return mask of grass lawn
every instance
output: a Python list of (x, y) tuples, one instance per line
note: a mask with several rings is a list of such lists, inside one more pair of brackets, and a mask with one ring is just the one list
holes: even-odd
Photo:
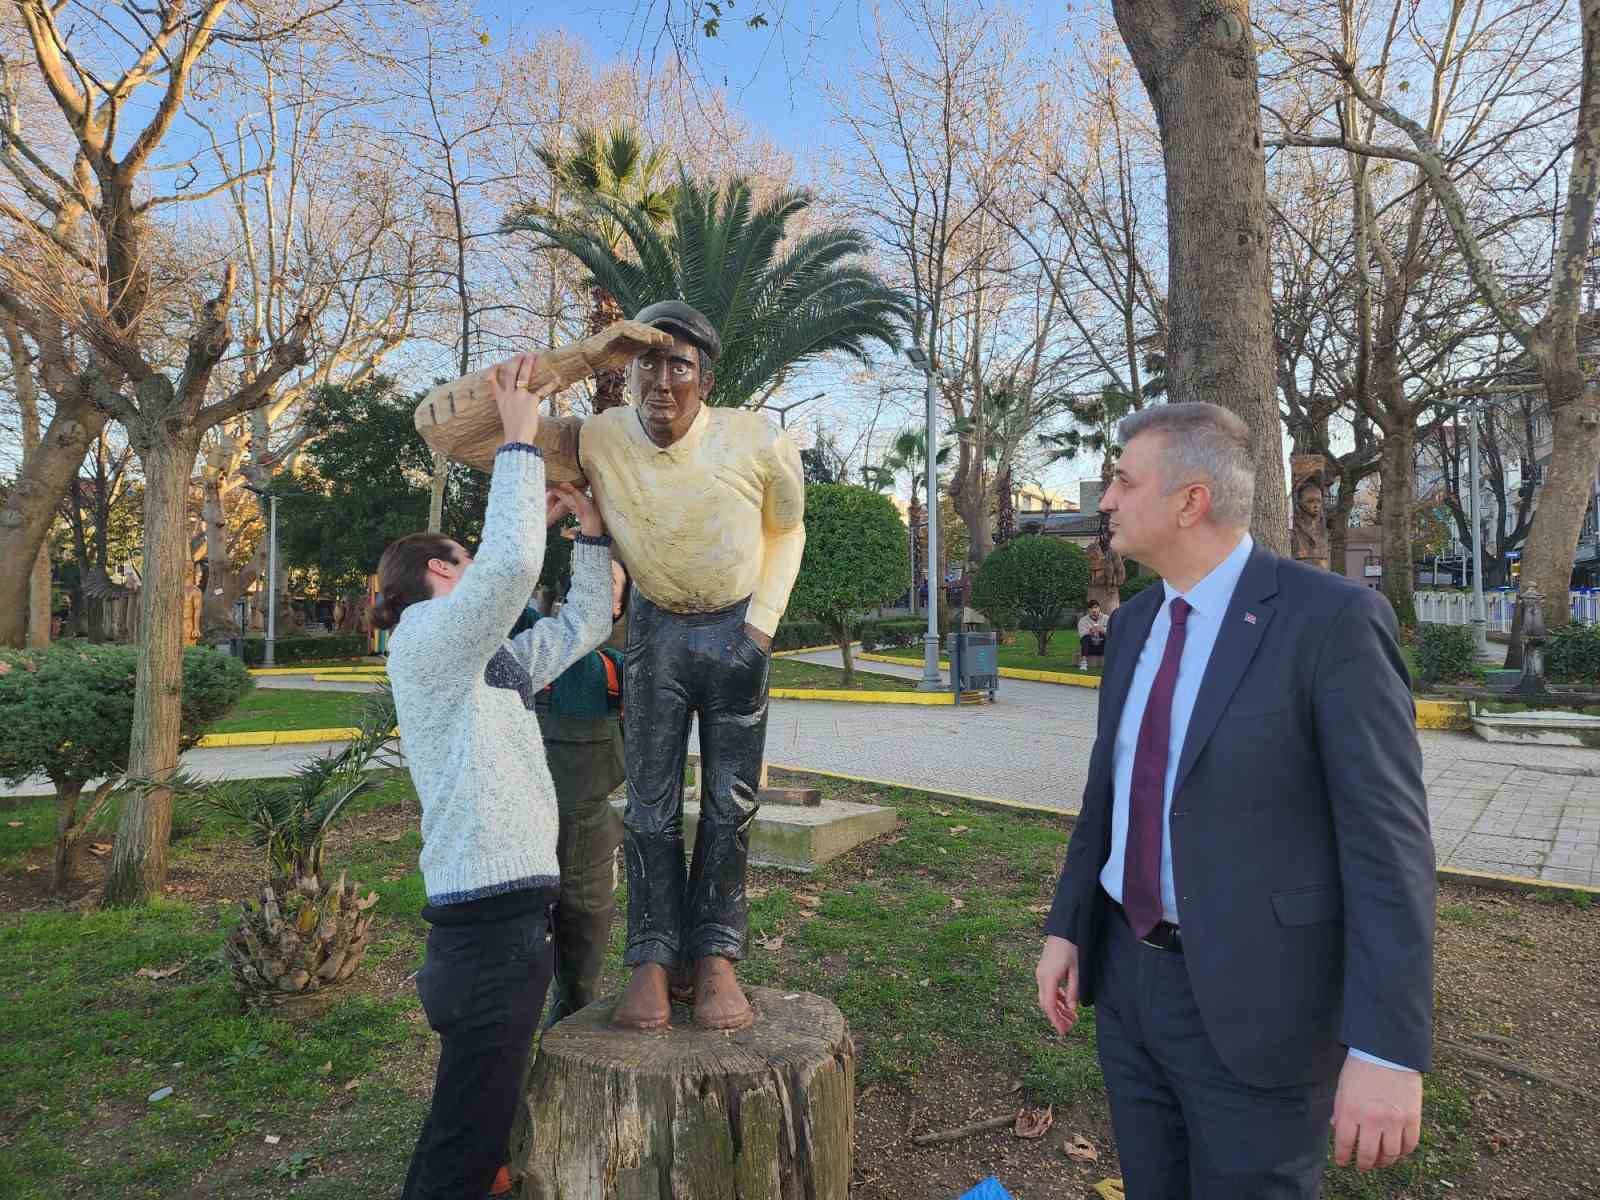
[[(388, 1199), (397, 1193), (426, 1101), (436, 1049), (414, 995), (423, 935), (417, 803), (405, 777), (393, 777), (358, 804), (329, 847), (329, 864), (379, 891), (375, 942), (352, 990), (317, 1017), (293, 1021), (242, 1013), (216, 953), (238, 904), (262, 876), (258, 853), (226, 820), (208, 816), (173, 845), (167, 895), (145, 911), (63, 909), (40, 894), (53, 817), (45, 800), (5, 812), (0, 823), (0, 997), (7, 1033), (0, 1041), (0, 1195), (19, 1200), (62, 1196)], [(1034, 1009), (1033, 969), (1042, 918), (1064, 847), (1059, 817), (995, 812), (917, 792), (819, 779), (825, 795), (895, 805), (899, 830), (807, 876), (752, 869), (748, 983), (825, 994), (842, 1008), (858, 1044), (856, 1198), (954, 1197), (993, 1172), (1019, 1197), (1089, 1197), (1092, 1183), (1118, 1171), (1094, 1050), (1092, 1011), (1068, 1039), (1051, 1035)], [(1491, 1050), (1577, 1084), (1600, 1071), (1592, 1025), (1592, 975), (1571, 965), (1600, 960), (1600, 910), (1445, 886), (1441, 893), (1438, 1015), (1441, 1043), (1492, 1033)], [(1537, 1180), (1541, 1195), (1582, 1195), (1600, 1171), (1600, 1143), (1591, 1106), (1569, 1093), (1445, 1057), (1430, 1077), (1424, 1149), (1399, 1170), (1367, 1177), (1330, 1169), (1329, 1194), (1337, 1198), (1500, 1197)], [(909, 1139), (1023, 1105), (1054, 1105), (1055, 1130), (1035, 1143), (1002, 1130), (924, 1149)], [(1062, 1138), (1083, 1135), (1099, 1149), (1099, 1163), (1081, 1166), (1061, 1154)], [(79, 895), (94, 887), (105, 860), (87, 854)], [(620, 927), (614, 933), (610, 983), (620, 983)]]
[[(845, 690), (844, 673), (841, 668), (784, 658), (773, 658), (768, 686), (775, 688)], [(917, 681), (858, 669), (853, 683), (848, 690), (892, 691), (915, 690)]]
[[(1008, 635), (1009, 643), (1000, 645), (998, 657), (1000, 667), (1052, 672), (1100, 675), (1100, 666), (1093, 666), (1086, 672), (1079, 670), (1078, 638), (1075, 632), (1060, 629), (1051, 636), (1046, 656), (1037, 655), (1037, 641), (1031, 633), (1019, 632)], [(921, 647), (888, 649), (877, 652), (897, 660), (920, 664), (924, 661)]]
[(359, 724), (365, 697), (362, 693), (326, 690), (269, 688), (258, 686), (245, 696), (226, 717), (209, 728), (208, 732), (223, 733), (312, 729), (355, 726)]

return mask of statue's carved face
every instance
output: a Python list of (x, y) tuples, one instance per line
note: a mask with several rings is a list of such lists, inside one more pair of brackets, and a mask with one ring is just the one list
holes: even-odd
[(1303, 485), (1298, 493), (1298, 505), (1302, 512), (1312, 517), (1318, 517), (1322, 515), (1324, 499), (1321, 487), (1315, 483), (1308, 483)]
[(714, 373), (700, 368), (700, 351), (693, 343), (675, 335), (671, 348), (649, 348), (633, 361), (631, 373), (641, 419), (647, 433), (659, 446), (672, 445), (688, 431), (712, 387)]

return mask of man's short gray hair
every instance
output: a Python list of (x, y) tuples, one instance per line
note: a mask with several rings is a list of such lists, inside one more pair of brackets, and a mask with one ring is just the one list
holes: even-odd
[(1222, 525), (1247, 528), (1251, 518), (1255, 480), (1248, 427), (1239, 417), (1219, 406), (1199, 401), (1155, 406), (1128, 415), (1118, 425), (1118, 440), (1124, 446), (1141, 433), (1167, 434), (1161, 455), (1165, 493), (1196, 482), (1205, 482), (1211, 489), (1211, 515)]

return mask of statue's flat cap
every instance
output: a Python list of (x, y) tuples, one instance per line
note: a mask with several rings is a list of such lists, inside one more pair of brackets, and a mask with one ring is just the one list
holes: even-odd
[(653, 327), (667, 330), (689, 341), (703, 351), (714, 361), (719, 357), (722, 349), (720, 335), (705, 316), (688, 303), (678, 300), (666, 300), (645, 307), (634, 315), (633, 320)]

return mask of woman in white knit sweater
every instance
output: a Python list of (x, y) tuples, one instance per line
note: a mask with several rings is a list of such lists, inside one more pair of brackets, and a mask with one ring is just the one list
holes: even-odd
[[(422, 914), (431, 926), (417, 986), (427, 1018), (442, 1042), (431, 1109), (412, 1158), (403, 1200), (459, 1200), (488, 1195), (505, 1158), (516, 1101), (552, 971), (551, 910), (558, 896), (557, 807), (534, 709), (536, 694), (610, 633), (612, 584), (610, 544), (593, 501), (569, 485), (546, 492), (543, 458), (535, 447), (543, 391), (524, 391), (534, 360), (526, 355), (497, 367), (492, 385), (507, 440), (497, 454), (478, 555), (437, 533), (410, 534), (387, 547), (377, 571), (382, 598), (374, 623), (392, 630), (388, 662), (404, 749), (423, 810), (421, 866), (428, 900)], [(568, 511), (580, 519), (569, 600), (558, 617), (507, 638), (537, 582), (545, 551), (546, 525)]]

